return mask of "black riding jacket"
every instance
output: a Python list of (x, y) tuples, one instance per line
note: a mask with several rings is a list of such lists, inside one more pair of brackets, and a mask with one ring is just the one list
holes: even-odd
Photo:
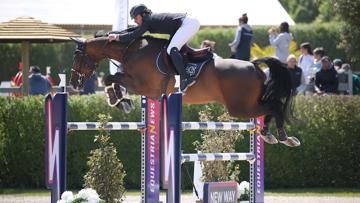
[(182, 22), (186, 15), (185, 13), (157, 13), (147, 16), (146, 14), (143, 18), (143, 21), (141, 25), (134, 29), (134, 30), (124, 34), (120, 34), (119, 41), (125, 43), (133, 40), (141, 36), (147, 31), (151, 32), (149, 33), (169, 34), (171, 38), (182, 24)]

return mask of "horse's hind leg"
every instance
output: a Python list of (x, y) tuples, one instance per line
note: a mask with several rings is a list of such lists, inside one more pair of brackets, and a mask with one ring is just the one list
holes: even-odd
[[(272, 112), (272, 115), (269, 115), (268, 119), (270, 118), (269, 122), (271, 120), (271, 116), (273, 115), (275, 119), (278, 137), (280, 142), (290, 147), (293, 147), (300, 146), (300, 141), (295, 137), (288, 137), (286, 132), (284, 128), (284, 114), (281, 109), (281, 105), (279, 103), (278, 105), (274, 105)], [(264, 122), (265, 124), (265, 121)]]
[(264, 120), (264, 125), (262, 129), (260, 131), (260, 135), (263, 139), (266, 142), (270, 144), (277, 144), (278, 142), (278, 141), (275, 137), (270, 131), (269, 126), (271, 121), (273, 117), (273, 115), (271, 114), (266, 114)]

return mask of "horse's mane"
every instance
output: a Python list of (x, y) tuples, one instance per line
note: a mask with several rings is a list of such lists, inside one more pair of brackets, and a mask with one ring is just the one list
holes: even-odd
[[(106, 33), (105, 31), (101, 30), (97, 31), (94, 36), (95, 40), (97, 38), (101, 38), (106, 37), (110, 34), (114, 33), (117, 34), (124, 34), (133, 30), (137, 28), (136, 27), (132, 27), (121, 31), (111, 31)], [(170, 41), (167, 39), (161, 38), (149, 35), (145, 35), (136, 40), (140, 40), (144, 39), (148, 41), (153, 41), (157, 42), (161, 44), (166, 44)]]

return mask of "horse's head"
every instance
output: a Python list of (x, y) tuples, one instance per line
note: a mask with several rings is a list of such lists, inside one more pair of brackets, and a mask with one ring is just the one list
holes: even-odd
[(86, 53), (86, 41), (84, 41), (77, 39), (73, 39), (76, 43), (77, 45), (76, 50), (74, 53), (74, 57), (73, 66), (71, 70), (71, 74), (70, 83), (75, 89), (81, 88), (84, 86), (84, 82), (89, 79), (95, 70), (96, 68), (96, 61), (92, 58)]

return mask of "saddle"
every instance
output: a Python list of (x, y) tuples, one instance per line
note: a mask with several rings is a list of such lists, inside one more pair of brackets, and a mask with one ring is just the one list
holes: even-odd
[[(184, 45), (180, 51), (182, 55), (184, 61), (185, 69), (188, 75), (196, 79), (201, 71), (204, 65), (213, 59), (213, 54), (210, 50), (209, 48), (197, 49), (192, 48), (187, 45)], [(178, 74), (172, 63), (171, 57), (167, 54), (165, 46), (160, 52), (158, 55), (156, 62), (158, 70), (165, 75), (171, 75)]]

